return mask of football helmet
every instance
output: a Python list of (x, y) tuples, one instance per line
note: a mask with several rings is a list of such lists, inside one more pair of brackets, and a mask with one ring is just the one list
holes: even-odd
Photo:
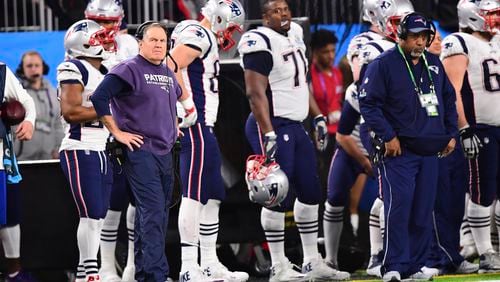
[(106, 29), (95, 22), (91, 20), (85, 20), (81, 20), (73, 24), (67, 31), (64, 38), (64, 47), (68, 55), (73, 58), (82, 57), (86, 57), (107, 59), (109, 55), (109, 52), (116, 52), (116, 44), (113, 38), (109, 37)]
[(93, 0), (88, 3), (85, 11), (85, 15), (86, 19), (97, 21), (114, 21), (113, 29), (108, 30), (109, 32), (113, 31), (115, 32), (119, 30), (121, 23), (122, 19), (124, 16), (124, 11), (121, 5), (121, 1), (117, 0)]
[(459, 28), (469, 28), (475, 31), (482, 31), (484, 28), (484, 18), (480, 14), (479, 8), (477, 4), (472, 0), (460, 0), (457, 5), (457, 10), (459, 22)]
[(258, 203), (268, 208), (278, 205), (287, 197), (289, 185), (287, 176), (280, 168), (276, 162), (272, 162), (268, 163), (265, 155), (252, 155), (248, 157), (246, 164), (246, 169), (245, 178), (249, 192), (249, 197), (252, 202)]
[(479, 4), (480, 15), (484, 18), (484, 30), (491, 33), (498, 34), (500, 30), (500, 0), (482, 0)]
[(236, 43), (232, 36), (236, 32), (242, 33), (242, 29), (245, 18), (245, 12), (241, 3), (237, 0), (209, 0), (201, 11), (202, 15), (210, 21), (212, 33), (213, 31), (216, 36), (219, 45), (222, 50), (226, 51), (233, 47)]
[(384, 34), (386, 36), (396, 41), (397, 39), (397, 28), (402, 18), (403, 18), (408, 14), (414, 12), (413, 6), (409, 0), (379, 0), (379, 12), (375, 14), (376, 18), (377, 24)]
[(379, 0), (363, 0), (362, 9), (363, 7), (363, 20), (371, 23), (377, 25), (377, 14), (379, 11)]

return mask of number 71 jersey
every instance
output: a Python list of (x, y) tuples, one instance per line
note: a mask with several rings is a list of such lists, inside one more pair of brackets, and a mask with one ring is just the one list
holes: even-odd
[(303, 41), (303, 31), (301, 26), (292, 22), (287, 35), (281, 34), (268, 27), (262, 27), (246, 32), (242, 37), (238, 45), (238, 49), (241, 56), (257, 52), (268, 52), (272, 57), (272, 68), (268, 76), (269, 84), (266, 93), (269, 103), (270, 112), (271, 116), (285, 118), (296, 121), (301, 121), (306, 118), (309, 110), (309, 90), (306, 78), (307, 68), (307, 61), (305, 55), (306, 47)]

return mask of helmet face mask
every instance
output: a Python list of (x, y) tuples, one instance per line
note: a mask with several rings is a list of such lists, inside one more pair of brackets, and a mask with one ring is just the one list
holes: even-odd
[(106, 59), (110, 53), (116, 51), (116, 44), (113, 37), (110, 37), (109, 33), (105, 29), (95, 22), (91, 20), (82, 20), (73, 24), (67, 31), (64, 38), (64, 46), (69, 56), (74, 58), (81, 57), (99, 58)]
[[(119, 31), (122, 19), (123, 19), (124, 13), (123, 9), (119, 1), (115, 0), (93, 0), (88, 3), (85, 12), (85, 17), (98, 23), (102, 25), (106, 25), (106, 30), (110, 33)], [(109, 27), (108, 27), (111, 22), (113, 24)]]
[(280, 169), (278, 164), (274, 162), (268, 163), (266, 157), (263, 155), (252, 155), (247, 158), (245, 178), (249, 193), (249, 197), (251, 201), (262, 205), (268, 208), (279, 205), (286, 197), (288, 193), (288, 179), (285, 173)]
[(484, 27), (483, 31), (485, 31), (494, 34), (498, 34), (500, 30), (500, 0), (484, 0), (480, 2), (479, 7), (480, 12), (478, 13), (484, 18)]
[(202, 9), (202, 15), (210, 21), (212, 32), (216, 35), (219, 45), (222, 50), (226, 51), (233, 47), (236, 43), (232, 35), (237, 31), (242, 33), (242, 28), (245, 18), (245, 14), (242, 4), (237, 0), (209, 0), (206, 5)]

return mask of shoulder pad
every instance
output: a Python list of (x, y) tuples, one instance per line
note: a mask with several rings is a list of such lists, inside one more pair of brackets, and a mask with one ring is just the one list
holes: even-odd
[(295, 41), (300, 47), (304, 51), (307, 49), (303, 40), (304, 35), (303, 34), (303, 27), (298, 24), (294, 22), (291, 22), (290, 29), (288, 33)]
[(347, 53), (347, 58), (350, 65), (352, 65), (352, 61), (354, 57), (359, 56), (360, 52), (360, 51), (365, 44), (371, 40), (363, 33), (358, 35), (357, 34), (354, 38), (353, 37), (349, 43)]
[(238, 44), (238, 50), (241, 55), (262, 51), (266, 51), (271, 53), (271, 42), (268, 36), (262, 32), (258, 30), (252, 30), (243, 34)]
[(196, 22), (191, 23), (186, 23), (182, 25), (175, 29), (174, 34), (175, 32), (175, 40), (174, 44), (176, 45), (181, 44), (195, 46), (199, 48), (203, 54), (209, 51), (211, 47), (217, 43), (212, 41), (207, 30), (201, 26)]
[(137, 55), (139, 53), (139, 49), (137, 41), (134, 37), (128, 34), (120, 34), (115, 37), (115, 39), (117, 46), (117, 56), (121, 59), (127, 59)]
[(346, 90), (345, 95), (345, 99), (356, 111), (360, 112), (358, 96), (357, 89), (356, 85), (353, 83), (351, 84), (350, 84)]
[(62, 63), (58, 65), (57, 70), (57, 79), (58, 83), (66, 81), (72, 81), (77, 82), (83, 85), (86, 85), (88, 78), (88, 72), (83, 64), (79, 60), (75, 59), (71, 59)]
[(450, 56), (461, 54), (467, 56), (468, 56), (468, 49), (465, 38), (463, 33), (453, 33), (444, 38), (444, 39), (441, 44), (442, 50), (441, 55), (440, 55), (442, 60), (443, 59)]
[(381, 54), (387, 50), (395, 46), (395, 44), (386, 40), (375, 40), (368, 42), (364, 45), (360, 51), (359, 60), (360, 67), (364, 64), (368, 64), (376, 58)]

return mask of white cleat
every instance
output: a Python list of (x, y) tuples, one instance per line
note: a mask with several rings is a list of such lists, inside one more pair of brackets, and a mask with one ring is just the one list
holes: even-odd
[(186, 270), (181, 272), (179, 276), (179, 282), (209, 282), (214, 281), (209, 279), (203, 274), (203, 273), (200, 267), (198, 266)]
[(407, 280), (406, 278), (405, 281), (431, 281), (433, 280), (433, 276), (429, 274), (427, 274), (421, 271), (419, 271), (409, 276)]
[(399, 272), (395, 271), (390, 271), (386, 273), (385, 273), (382, 278), (383, 282), (397, 282), (401, 281), (401, 277)]
[(117, 274), (116, 272), (112, 271), (104, 271), (101, 269), (99, 273), (100, 277), (100, 281), (105, 282), (121, 282), (122, 280)]
[(469, 274), (477, 272), (479, 269), (479, 264), (477, 264), (471, 263), (466, 260), (464, 260), (457, 268), (455, 271), (456, 274)]
[(477, 249), (475, 245), (476, 244), (469, 244), (464, 246), (463, 246), (460, 252), (460, 255), (464, 257), (467, 260), (473, 260), (479, 256)]
[(440, 270), (438, 268), (434, 268), (425, 266), (421, 268), (421, 272), (432, 277), (437, 276), (440, 274)]
[(371, 276), (375, 276), (381, 278), (382, 278), (381, 272), (381, 268), (382, 264), (378, 257), (378, 255), (372, 255), (370, 258), (367, 269), (366, 270), (367, 274)]
[(225, 282), (245, 282), (249, 279), (249, 275), (245, 272), (235, 271), (229, 271), (223, 264), (219, 262), (215, 262), (215, 263), (207, 265), (202, 267), (204, 275), (211, 280), (222, 280)]
[(347, 272), (340, 271), (333, 268), (329, 267), (321, 257), (310, 259), (304, 262), (302, 266), (302, 272), (308, 280), (321, 281), (336, 281), (349, 280), (351, 275)]
[(269, 282), (295, 281), (306, 281), (308, 280), (305, 275), (295, 270), (294, 271), (294, 266), (286, 257), (283, 261), (276, 263), (271, 266)]
[(122, 276), (122, 280), (118, 280), (120, 281), (125, 282), (135, 282), (135, 266), (133, 265), (131, 266), (126, 266), (123, 271)]

